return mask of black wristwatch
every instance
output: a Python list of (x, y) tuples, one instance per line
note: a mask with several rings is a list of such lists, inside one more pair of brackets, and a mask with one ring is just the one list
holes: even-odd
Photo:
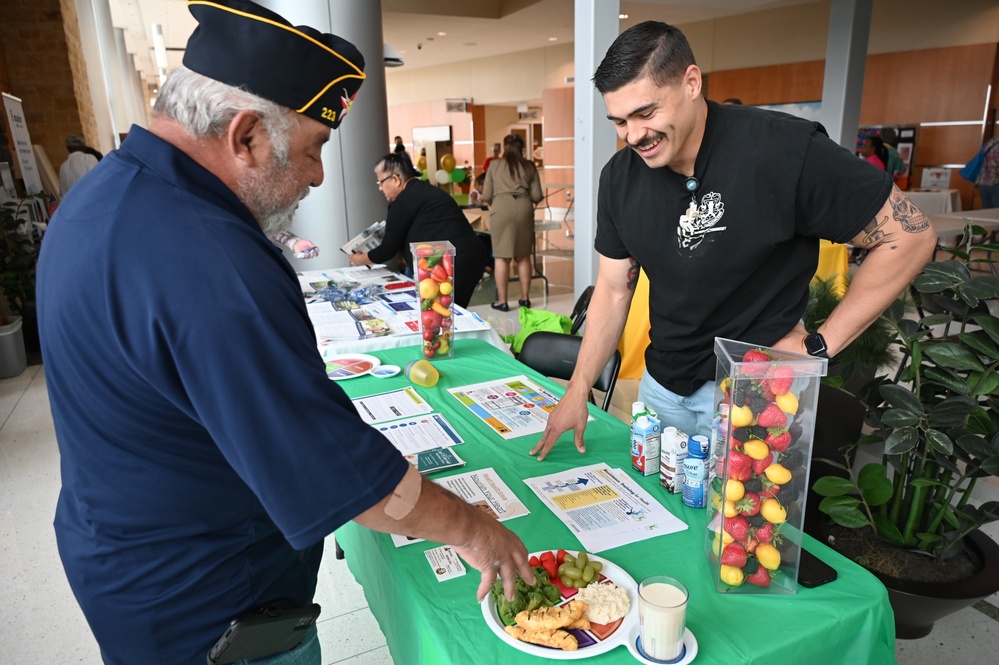
[(826, 342), (820, 333), (816, 332), (808, 335), (804, 338), (804, 344), (808, 354), (815, 357), (829, 359)]

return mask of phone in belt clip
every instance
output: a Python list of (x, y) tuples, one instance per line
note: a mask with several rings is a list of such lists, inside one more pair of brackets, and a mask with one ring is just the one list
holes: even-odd
[(257, 658), (289, 651), (299, 645), (304, 638), (308, 629), (315, 623), (321, 611), (320, 605), (314, 604), (308, 606), (290, 609), (266, 608), (256, 614), (240, 617), (233, 620), (225, 633), (207, 653), (207, 662), (211, 665), (222, 665), (246, 659)]

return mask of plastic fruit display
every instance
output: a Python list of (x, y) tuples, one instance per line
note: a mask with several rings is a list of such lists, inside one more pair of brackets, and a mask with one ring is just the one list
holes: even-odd
[(422, 356), (429, 359), (452, 358), (454, 353), (453, 334), (453, 313), (454, 269), (455, 249), (448, 241), (429, 241), (411, 244), (411, 250), (415, 264), (414, 271), (420, 308), (420, 320), (422, 340)]
[(712, 434), (712, 459), (714, 476), (708, 490), (706, 550), (716, 590), (723, 593), (795, 593), (806, 494), (805, 490), (812, 445), (819, 382), (826, 372), (826, 360), (718, 338), (714, 341), (717, 360), (715, 402), (717, 411)]

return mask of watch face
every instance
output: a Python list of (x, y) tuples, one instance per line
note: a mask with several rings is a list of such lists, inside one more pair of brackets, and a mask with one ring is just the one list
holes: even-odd
[(827, 352), (824, 338), (818, 333), (814, 333), (807, 336), (804, 341), (806, 349), (810, 355), (821, 357), (827, 357)]

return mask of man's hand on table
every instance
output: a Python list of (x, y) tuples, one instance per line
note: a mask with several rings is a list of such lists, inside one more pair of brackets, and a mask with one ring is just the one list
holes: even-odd
[(528, 585), (533, 585), (535, 581), (534, 571), (528, 562), (528, 552), (519, 537), (489, 515), (482, 514), (483, 522), (474, 529), (471, 538), (466, 544), (454, 546), (455, 550), (467, 563), (481, 572), (482, 576), (477, 592), (477, 599), (481, 602), (490, 592), (498, 577), (502, 578), (505, 597), (512, 602), (515, 594), (517, 573)]
[(538, 462), (544, 460), (550, 450), (554, 447), (560, 436), (569, 430), (573, 430), (575, 446), (580, 453), (585, 453), (584, 432), (587, 425), (588, 417), (587, 403), (588, 391), (575, 389), (571, 385), (556, 407), (549, 415), (545, 430), (539, 443), (530, 451), (530, 455), (537, 455)]

